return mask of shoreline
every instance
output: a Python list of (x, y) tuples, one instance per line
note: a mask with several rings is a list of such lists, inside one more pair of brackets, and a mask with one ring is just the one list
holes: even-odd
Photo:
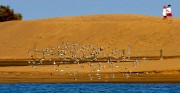
[[(110, 63), (104, 62), (98, 63), (94, 62), (90, 63), (70, 64), (50, 65), (33, 65), (28, 63), (28, 61), (24, 63), (29, 65), (27, 66), (17, 66), (18, 62), (12, 61), (13, 66), (0, 66), (0, 84), (7, 84), (28, 83), (176, 83), (180, 84), (180, 67), (179, 62), (180, 58), (176, 59), (156, 60), (148, 60), (140, 62), (139, 62), (137, 66), (134, 66), (134, 62), (118, 62)], [(101, 69), (98, 68), (101, 67)]]
[[(83, 75), (76, 78), (78, 80), (74, 80), (74, 78), (72, 77), (67, 76), (59, 77), (62, 75), (55, 75), (51, 76), (50, 74), (46, 73), (46, 75), (41, 75), (45, 73), (41, 73), (40, 75), (34, 74), (37, 76), (34, 76), (34, 75), (30, 77), (22, 76), (20, 75), (26, 75), (31, 73), (20, 73), (18, 72), (19, 75), (14, 77), (13, 78), (10, 74), (10, 77), (5, 75), (6, 76), (1, 77), (0, 75), (0, 84), (9, 84), (26, 83), (44, 83), (178, 83), (179, 85), (180, 81), (180, 74), (169, 75), (161, 74), (148, 75), (136, 76), (130, 76), (129, 78), (123, 77), (118, 77), (117, 73), (116, 75), (115, 73), (116, 78), (108, 78), (110, 79), (103, 78), (100, 80), (97, 78), (91, 80), (87, 77), (83, 77), (89, 74), (87, 74), (83, 73)], [(113, 73), (106, 73), (106, 75), (110, 75)], [(7, 74), (9, 72), (4, 72)], [(9, 73), (13, 74), (14, 73), (10, 72)], [(2, 71), (1, 74), (2, 76)], [(94, 73), (93, 75), (95, 75)]]

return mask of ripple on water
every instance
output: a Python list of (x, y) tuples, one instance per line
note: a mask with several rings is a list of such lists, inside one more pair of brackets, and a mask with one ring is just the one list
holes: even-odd
[(130, 84), (124, 83), (77, 83), (75, 84), (0, 84), (0, 92), (3, 93), (65, 93), (63, 92), (68, 93), (180, 93), (180, 84), (150, 84), (146, 83), (138, 84), (128, 83)]

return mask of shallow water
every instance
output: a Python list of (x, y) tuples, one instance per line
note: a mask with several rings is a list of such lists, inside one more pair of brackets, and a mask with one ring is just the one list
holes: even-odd
[(82, 84), (78, 83), (72, 84), (68, 83), (70, 84), (0, 84), (0, 93), (65, 93), (63, 92), (68, 93), (180, 93), (180, 84), (153, 84), (145, 83), (139, 84), (129, 83), (80, 83)]

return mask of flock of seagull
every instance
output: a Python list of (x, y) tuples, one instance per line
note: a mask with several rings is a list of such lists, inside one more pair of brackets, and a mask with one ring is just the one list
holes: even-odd
[[(28, 62), (32, 67), (33, 69), (38, 70), (38, 68), (43, 67), (43, 69), (47, 69), (50, 73), (50, 75), (54, 75), (54, 72), (60, 73), (60, 75), (63, 75), (68, 74), (70, 77), (71, 75), (76, 82), (79, 74), (82, 75), (85, 68), (87, 73), (88, 72), (87, 76), (91, 81), (95, 78), (94, 74), (98, 80), (102, 79), (102, 76), (107, 79), (110, 78), (116, 78), (115, 74), (118, 68), (118, 70), (122, 75), (128, 79), (130, 76), (130, 74), (135, 74), (133, 75), (139, 76), (141, 73), (135, 72), (137, 73), (133, 73), (133, 72), (129, 67), (117, 65), (117, 63), (124, 62), (131, 62), (133, 67), (138, 67), (139, 65), (139, 61), (144, 61), (147, 59), (145, 58), (141, 59), (143, 60), (135, 59), (131, 59), (131, 47), (128, 47), (127, 51), (124, 50), (112, 49), (109, 47), (105, 47), (98, 45), (89, 44), (79, 45), (80, 44), (73, 42), (75, 43), (70, 44), (69, 42), (63, 42), (62, 44), (57, 46), (53, 48), (48, 48), (40, 50), (35, 47), (32, 49), (28, 51), (29, 55), (31, 56), (32, 60)], [(111, 75), (110, 77), (109, 74), (106, 74), (102, 75), (103, 70), (110, 71), (108, 72), (112, 74)], [(150, 74), (147, 72), (142, 73), (147, 75)], [(76, 65), (74, 66), (71, 65)], [(92, 73), (97, 73), (95, 74)]]

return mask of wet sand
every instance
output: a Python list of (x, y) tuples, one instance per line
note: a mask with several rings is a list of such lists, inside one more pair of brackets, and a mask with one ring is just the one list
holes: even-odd
[[(179, 61), (180, 59), (171, 59), (167, 60), (158, 60), (139, 62), (137, 66), (133, 66), (133, 62), (114, 62), (113, 67), (107, 63), (105, 62), (101, 63), (103, 67), (101, 70), (97, 70), (98, 64), (99, 63), (92, 63), (93, 66), (89, 66), (88, 63), (76, 64), (62, 64), (58, 66), (56, 65), (43, 65), (31, 66), (33, 65), (25, 66), (10, 66), (0, 67), (0, 83), (91, 83), (89, 82), (94, 83), (94, 82), (99, 83), (114, 82), (112, 83), (180, 83), (180, 68)], [(93, 71), (91, 70), (96, 69)]]
[[(93, 76), (95, 77), (91, 80), (92, 79), (88, 77), (88, 73), (84, 73), (80, 74), (74, 80), (74, 76), (70, 76), (67, 74), (62, 75), (56, 73), (52, 75), (49, 73), (45, 73), (35, 72), (37, 73), (31, 72), (1, 72), (0, 77), (0, 82), (3, 83), (109, 83), (107, 82), (112, 83), (180, 83), (180, 74), (172, 74), (154, 73), (149, 73), (149, 75), (147, 75), (144, 73), (139, 73), (142, 75), (138, 76), (134, 73), (131, 74), (129, 78), (126, 77), (121, 74), (123, 73), (114, 73), (115, 77), (116, 78), (112, 78), (112, 73), (100, 73), (102, 78), (100, 79), (97, 78), (97, 73), (92, 73), (92, 77)], [(108, 78), (105, 77), (108, 76)]]

